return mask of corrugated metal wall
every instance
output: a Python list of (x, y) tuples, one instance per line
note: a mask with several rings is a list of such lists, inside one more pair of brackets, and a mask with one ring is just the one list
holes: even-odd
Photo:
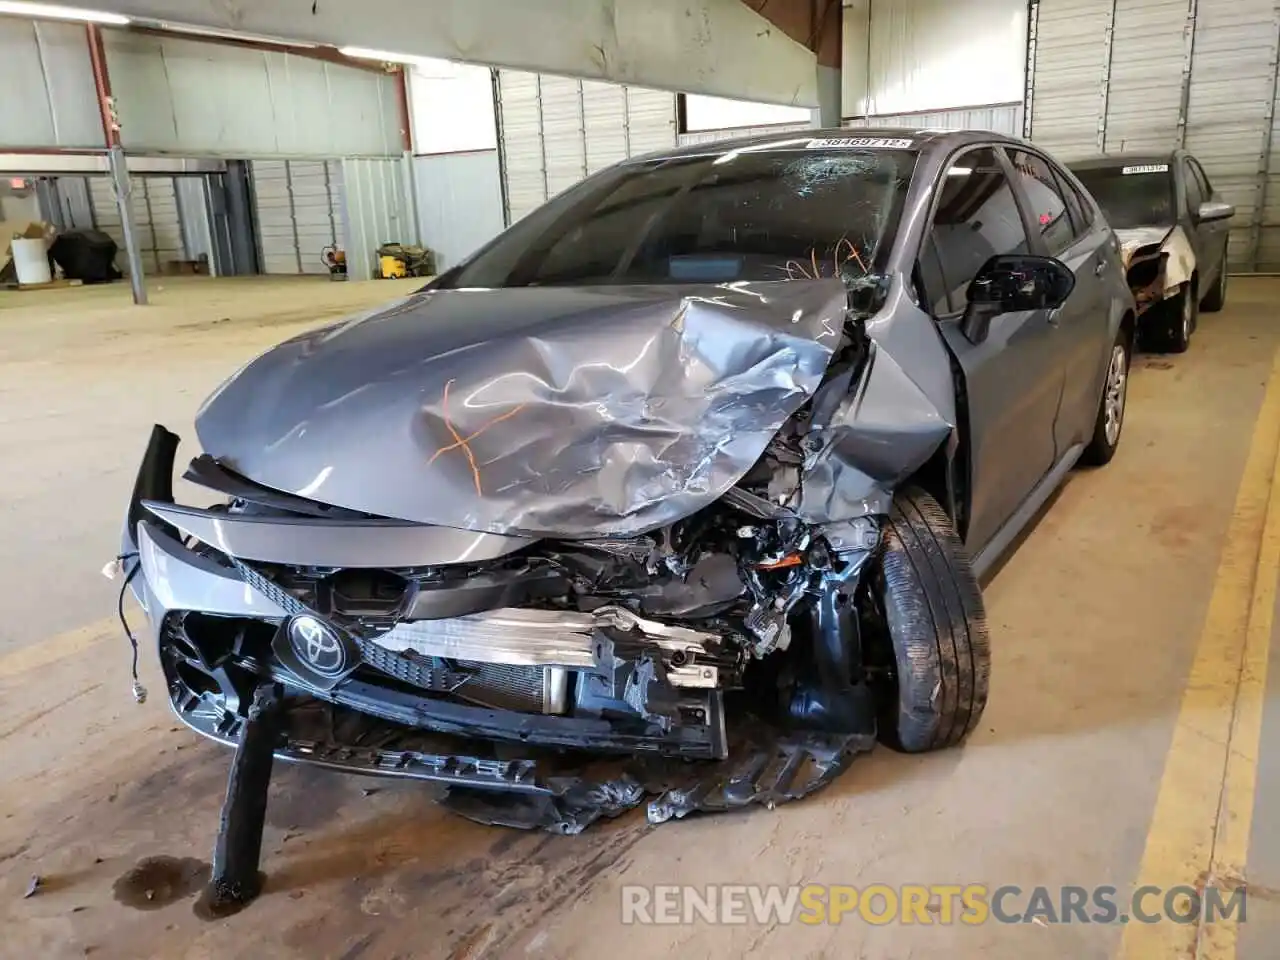
[(1021, 101), (1024, 87), (1027, 0), (844, 0), (841, 112), (844, 118), (890, 116)]
[(378, 276), (377, 250), (383, 243), (396, 242), (409, 244), (417, 241), (417, 226), (406, 188), (405, 160), (346, 159), (341, 162), (346, 216), (345, 245), (349, 279), (366, 280)]
[(1280, 7), (1272, 0), (1038, 0), (1032, 7), (1032, 78), (1029, 86), (1030, 120), (1027, 132), (1037, 143), (1067, 159), (1097, 154), (1171, 149), (1182, 144), (1200, 159), (1216, 189), (1238, 208), (1231, 232), (1229, 256), (1235, 268), (1280, 271), (1280, 141), (1274, 131), (1277, 63), (1280, 59)]
[[(402, 149), (395, 75), (343, 66), (293, 54), (104, 28), (104, 41), (126, 149), (214, 156), (286, 156), (293, 157), (398, 156)], [(12, 148), (103, 148), (104, 142), (83, 24), (0, 18), (0, 146)]]
[(88, 178), (80, 177), (59, 177), (51, 179), (59, 208), (58, 219), (64, 229), (89, 229), (95, 227), (95, 219)]
[(322, 250), (328, 246), (340, 247), (344, 244), (342, 168), (339, 161), (281, 161), (257, 160), (250, 164), (254, 198), (254, 215), (258, 231), (260, 270), (267, 274), (324, 274), (329, 271), (322, 259)]
[(207, 177), (200, 176), (174, 177), (174, 188), (185, 258), (191, 260), (206, 259), (211, 275), (217, 272), (217, 256), (215, 252), (210, 211), (209, 182)]
[(43, 147), (100, 148), (105, 145), (83, 24), (39, 22), (0, 16), (0, 106), (0, 146), (12, 148)]
[(421, 242), (436, 254), (437, 270), (449, 269), (503, 230), (503, 214), (498, 155), (496, 149), (414, 157), (416, 199)]
[(736, 138), (806, 130), (811, 128), (808, 123), (798, 123), (796, 124), (780, 124), (764, 126), (741, 127), (681, 133), (678, 137), (678, 145), (683, 146), (714, 142)]
[(398, 77), (279, 52), (110, 30), (104, 32), (104, 43), (121, 120), (121, 138), (127, 149), (179, 151), (189, 154), (242, 157), (275, 156), (330, 158), (347, 155), (393, 156), (402, 151), (396, 89)]
[(668, 92), (517, 71), (500, 70), (497, 78), (500, 139), (508, 222), (514, 222), (555, 195), (599, 169), (623, 159), (676, 145), (676, 95)]
[(923, 129), (972, 129), (992, 131), (1013, 136), (1021, 136), (1023, 109), (1021, 103), (1011, 103), (991, 106), (959, 108), (927, 112), (875, 116), (846, 122), (846, 126), (884, 126)]

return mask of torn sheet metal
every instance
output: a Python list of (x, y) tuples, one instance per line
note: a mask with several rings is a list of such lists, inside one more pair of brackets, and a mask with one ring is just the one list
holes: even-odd
[(819, 422), (810, 449), (815, 451), (803, 475), (796, 511), (803, 518), (817, 524), (865, 515), (888, 513), (894, 490), (948, 438), (953, 426), (885, 350), (873, 346), (859, 386), (831, 382), (814, 402), (817, 412), (828, 399), (834, 403), (829, 418)]
[(1161, 288), (1157, 293), (1167, 297), (1176, 295), (1184, 284), (1189, 282), (1196, 269), (1195, 252), (1184, 228), (1180, 225), (1117, 229), (1115, 233), (1121, 244), (1122, 260), (1126, 271), (1144, 260), (1160, 256), (1165, 256)]
[(1126, 269), (1131, 266), (1139, 254), (1145, 256), (1149, 250), (1153, 253), (1157, 253), (1174, 228), (1170, 226), (1148, 226), (1114, 230), (1116, 237), (1120, 243), (1122, 262)]
[(197, 433), (206, 452), (237, 473), (274, 489), (374, 515), (489, 532), (568, 537), (635, 534), (660, 527), (714, 502), (751, 468), (781, 425), (816, 392), (845, 324), (847, 289), (838, 279), (818, 281), (676, 286), (567, 287), (428, 291), (374, 312), (294, 338), (254, 360), (214, 393), (197, 416)]

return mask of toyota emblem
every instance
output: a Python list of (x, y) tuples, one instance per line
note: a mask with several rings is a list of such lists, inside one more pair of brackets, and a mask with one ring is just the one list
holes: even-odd
[(341, 638), (333, 628), (314, 617), (307, 615), (299, 615), (292, 620), (288, 629), (289, 639), (294, 652), (302, 663), (321, 676), (328, 678), (337, 677), (346, 671), (348, 658), (346, 648)]

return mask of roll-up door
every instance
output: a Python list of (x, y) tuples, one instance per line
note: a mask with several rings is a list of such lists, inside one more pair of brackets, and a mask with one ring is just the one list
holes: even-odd
[(322, 259), (322, 251), (329, 246), (342, 246), (343, 229), (341, 161), (255, 160), (251, 165), (262, 272), (266, 274), (323, 274), (329, 271)]
[(1277, 65), (1280, 61), (1280, 6), (1273, 0), (1032, 0), (1028, 134), (1036, 142), (1066, 160), (1103, 153), (1152, 152), (1184, 147), (1200, 160), (1216, 190), (1237, 207), (1228, 250), (1235, 270), (1280, 271), (1280, 139), (1275, 132)]
[[(165, 270), (169, 261), (184, 259), (181, 225), (172, 177), (135, 175), (131, 179), (131, 207), (140, 256), (145, 273), (160, 274)], [(118, 267), (127, 274), (128, 264), (118, 207), (110, 177), (88, 177), (89, 195), (96, 227), (116, 241), (119, 250), (116, 261)]]

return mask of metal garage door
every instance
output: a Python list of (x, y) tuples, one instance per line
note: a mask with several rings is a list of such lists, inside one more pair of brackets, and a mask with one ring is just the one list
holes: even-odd
[[(132, 180), (132, 212), (144, 273), (161, 274), (170, 260), (185, 259), (181, 228), (173, 178), (169, 177), (133, 175)], [(96, 227), (114, 239), (119, 249), (116, 261), (118, 267), (127, 274), (128, 268), (123, 232), (111, 179), (106, 177), (88, 177), (89, 198)]]
[(262, 272), (268, 274), (323, 274), (329, 272), (322, 260), (322, 250), (328, 246), (342, 246), (343, 226), (341, 161), (255, 160), (251, 165)]
[(669, 92), (518, 71), (500, 70), (498, 76), (498, 100), (507, 220), (511, 223), (591, 173), (627, 157), (674, 146), (676, 142), (676, 97)]
[(1031, 16), (1031, 74), (1027, 132), (1032, 139), (1067, 160), (1104, 152), (1163, 150), (1182, 144), (1200, 158), (1216, 188), (1238, 207), (1231, 234), (1230, 260), (1238, 269), (1280, 271), (1280, 164), (1273, 162), (1272, 149), (1277, 56), (1280, 51), (1280, 7), (1272, 0), (1033, 0)]

